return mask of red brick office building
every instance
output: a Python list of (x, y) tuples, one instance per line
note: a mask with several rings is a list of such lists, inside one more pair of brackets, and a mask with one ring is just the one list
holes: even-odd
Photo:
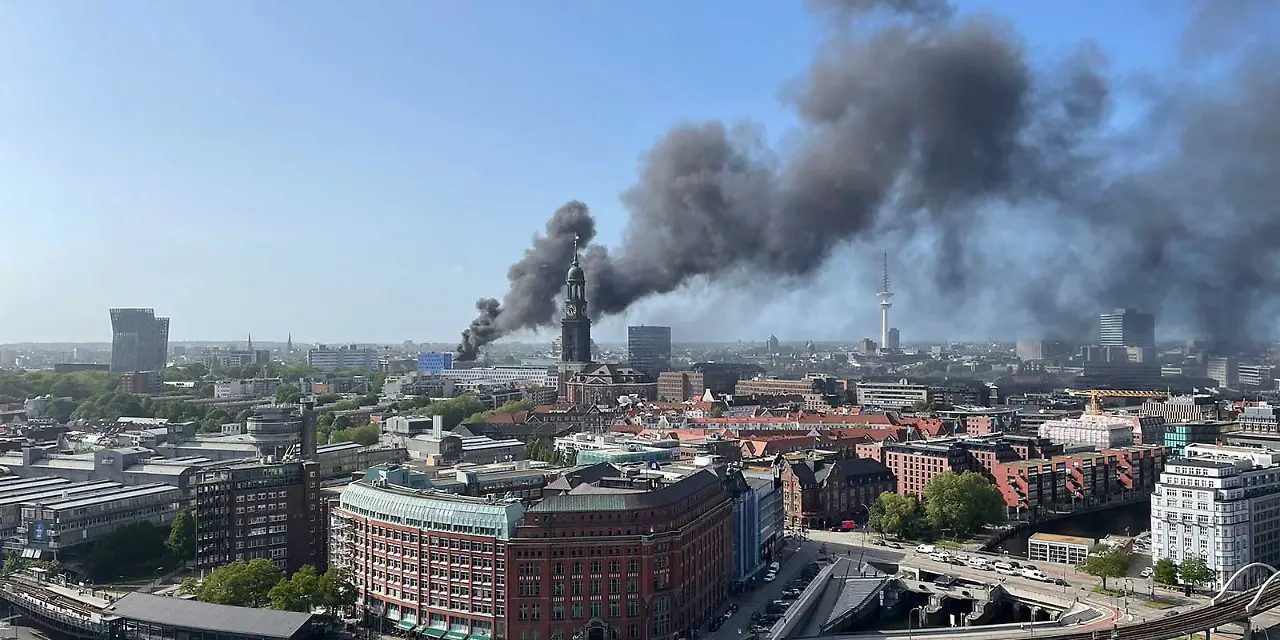
[(711, 471), (702, 471), (666, 485), (653, 478), (585, 478), (568, 482), (574, 486), (562, 495), (549, 496), (529, 509), (508, 545), (507, 636), (513, 640), (570, 640), (580, 633), (584, 640), (664, 640), (690, 636), (690, 632), (709, 617), (727, 595), (732, 567), (732, 502), (721, 478)]

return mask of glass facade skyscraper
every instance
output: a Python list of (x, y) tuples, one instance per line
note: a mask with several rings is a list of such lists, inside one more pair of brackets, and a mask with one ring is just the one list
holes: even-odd
[(169, 332), (169, 317), (156, 317), (153, 309), (110, 309), (113, 335), (111, 361), (111, 371), (124, 373), (147, 371), (163, 371), (167, 362), (168, 336)]
[(641, 326), (628, 326), (628, 361), (633, 368), (646, 374), (655, 381), (659, 374), (670, 369), (671, 353), (671, 328), (664, 326)]
[(1110, 313), (1100, 315), (1100, 346), (1122, 346), (1146, 348), (1155, 348), (1154, 314), (1140, 312), (1134, 309), (1117, 309)]

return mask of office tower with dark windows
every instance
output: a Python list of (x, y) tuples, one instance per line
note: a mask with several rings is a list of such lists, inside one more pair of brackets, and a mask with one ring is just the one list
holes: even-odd
[(1153, 349), (1155, 346), (1154, 315), (1127, 308), (1100, 315), (1100, 346), (1121, 346)]
[(664, 326), (641, 326), (628, 326), (628, 361), (633, 368), (644, 373), (655, 381), (662, 372), (670, 370), (671, 354), (671, 328)]
[(146, 371), (163, 371), (167, 361), (169, 326), (169, 317), (156, 317), (153, 309), (111, 309), (110, 314), (113, 332), (111, 362), (111, 371), (123, 373)]

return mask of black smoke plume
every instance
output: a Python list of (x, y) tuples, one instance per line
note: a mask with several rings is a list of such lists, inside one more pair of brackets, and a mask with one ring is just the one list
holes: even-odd
[[(621, 196), (631, 216), (620, 248), (588, 247), (583, 254), (593, 315), (617, 314), (645, 297), (674, 291), (698, 276), (714, 278), (739, 269), (776, 277), (811, 277), (843, 246), (866, 240), (930, 243), (930, 257), (912, 270), (927, 270), (941, 306), (955, 313), (976, 290), (1001, 289), (1007, 308), (985, 315), (1025, 314), (1043, 331), (1079, 337), (1099, 311), (1120, 305), (1167, 312), (1209, 337), (1231, 341), (1257, 326), (1280, 297), (1275, 231), (1280, 231), (1280, 122), (1273, 115), (1280, 104), (1280, 74), (1272, 56), (1235, 52), (1230, 73), (1217, 73), (1206, 87), (1184, 79), (1131, 82), (1146, 110), (1128, 130), (1117, 133), (1110, 120), (1116, 90), (1105, 74), (1106, 57), (1087, 44), (1055, 68), (1032, 70), (1023, 43), (1007, 24), (990, 17), (956, 19), (948, 3), (938, 0), (810, 0), (809, 6), (834, 27), (806, 74), (785, 92), (802, 124), (786, 154), (771, 148), (758, 128), (711, 122), (681, 125), (668, 132), (642, 157), (637, 184)], [(501, 305), (486, 299), (459, 348), (460, 358), (512, 331), (551, 324), (575, 232), (589, 242), (594, 228), (584, 206), (573, 202), (560, 210), (510, 274), (512, 287)], [(1223, 36), (1224, 29), (1247, 29), (1250, 21), (1215, 18), (1224, 3), (1199, 2), (1195, 24), (1213, 26), (1212, 33), (1187, 32), (1200, 58), (1208, 43), (1248, 41)], [(1018, 247), (993, 246), (992, 231), (1011, 232)], [(911, 18), (877, 23), (874, 13)]]

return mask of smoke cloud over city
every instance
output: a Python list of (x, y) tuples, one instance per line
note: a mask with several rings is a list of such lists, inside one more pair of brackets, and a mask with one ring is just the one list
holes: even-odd
[(959, 17), (940, 0), (810, 0), (809, 8), (831, 28), (804, 75), (784, 92), (802, 123), (784, 151), (771, 145), (756, 126), (706, 122), (677, 125), (642, 156), (637, 183), (621, 196), (631, 216), (620, 247), (594, 245), (595, 223), (584, 204), (572, 201), (557, 211), (509, 275), (511, 288), (501, 301), (485, 298), (457, 350), (461, 359), (474, 358), (482, 346), (517, 331), (552, 325), (576, 233), (582, 244), (592, 316), (619, 314), (646, 297), (672, 292), (700, 277), (713, 280), (740, 271), (767, 278), (811, 278), (845, 246), (874, 243), (883, 248), (925, 243), (928, 249), (909, 269), (926, 273), (935, 304), (960, 318), (977, 292), (999, 289), (1006, 309), (982, 309), (982, 317), (1025, 316), (1046, 337), (1085, 339), (1098, 312), (1117, 306), (1139, 307), (1175, 318), (1200, 335), (1234, 342), (1265, 331), (1280, 299), (1277, 241), (1280, 220), (1280, 70), (1265, 38), (1249, 38), (1251, 29), (1265, 33), (1267, 3), (1189, 2), (1194, 14), (1178, 73), (1116, 79), (1108, 74), (1105, 55), (1088, 44), (1050, 66), (1030, 64), (1025, 41), (995, 16)]

